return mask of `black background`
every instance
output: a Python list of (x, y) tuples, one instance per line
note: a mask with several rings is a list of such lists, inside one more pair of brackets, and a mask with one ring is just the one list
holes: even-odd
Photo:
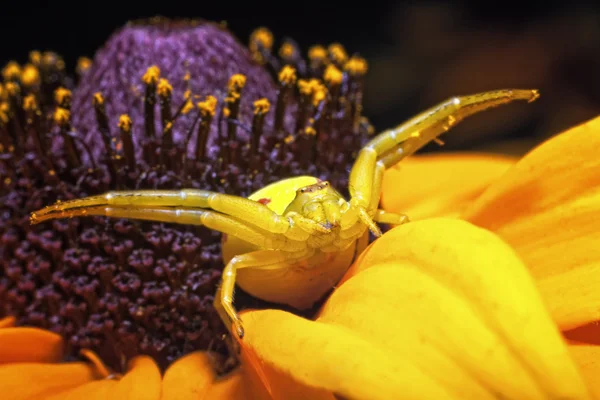
[(311, 44), (339, 41), (351, 52), (357, 52), (366, 57), (370, 64), (365, 101), (366, 113), (378, 129), (399, 123), (414, 113), (452, 95), (499, 88), (503, 86), (539, 87), (543, 98), (533, 106), (515, 106), (486, 118), (475, 118), (471, 126), (459, 127), (457, 133), (448, 138), (449, 148), (485, 147), (498, 139), (529, 138), (528, 145), (596, 115), (600, 109), (600, 7), (588, 5), (584, 2), (470, 2), (400, 1), (393, 2), (255, 1), (236, 3), (232, 1), (170, 1), (153, 2), (111, 2), (101, 1), (72, 3), (17, 1), (3, 2), (0, 12), (0, 63), (14, 59), (24, 62), (30, 49), (51, 50), (61, 53), (72, 70), (79, 55), (92, 56), (113, 32), (129, 20), (158, 15), (170, 17), (197, 17), (217, 21), (227, 21), (228, 26), (241, 41), (246, 42), (251, 31), (258, 26), (268, 26), (277, 38), (292, 37), (306, 50)]

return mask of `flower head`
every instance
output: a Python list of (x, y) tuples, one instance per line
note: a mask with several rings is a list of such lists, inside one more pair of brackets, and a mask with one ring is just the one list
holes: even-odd
[[(14, 317), (16, 326), (32, 326), (48, 329), (64, 339), (62, 351), (69, 356), (79, 357), (80, 350), (94, 350), (113, 371), (125, 372), (128, 361), (141, 354), (149, 355), (163, 368), (190, 351), (210, 349), (218, 354), (228, 354), (221, 336), (226, 332), (211, 305), (221, 271), (220, 235), (202, 228), (106, 219), (69, 220), (33, 227), (27, 222), (27, 214), (45, 204), (119, 188), (196, 188), (246, 195), (285, 176), (307, 174), (329, 179), (344, 188), (353, 153), (368, 136), (369, 124), (361, 115), (362, 75), (347, 74), (344, 89), (327, 98), (320, 73), (287, 47), (284, 60), (273, 54), (272, 44), (256, 46), (256, 33), (247, 50), (222, 25), (201, 21), (176, 21), (158, 18), (147, 21), (132, 22), (115, 33), (91, 60), (83, 58), (78, 61), (76, 85), (66, 74), (64, 62), (57, 54), (33, 52), (24, 67), (12, 61), (2, 70), (3, 82), (0, 86), (0, 255), (0, 317)], [(300, 78), (315, 81), (315, 90), (300, 95), (295, 91)]]

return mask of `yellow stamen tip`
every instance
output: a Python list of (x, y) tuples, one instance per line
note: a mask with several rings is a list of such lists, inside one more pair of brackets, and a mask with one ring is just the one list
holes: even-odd
[(239, 93), (246, 83), (246, 77), (242, 74), (235, 74), (230, 77), (228, 88), (230, 93)]
[(55, 90), (54, 96), (55, 94), (55, 100), (58, 105), (61, 105), (65, 103), (63, 102), (70, 102), (72, 97), (72, 95), (71, 91), (63, 87), (60, 87)]
[(329, 65), (328, 65), (324, 72), (323, 79), (330, 85), (336, 86), (341, 84), (343, 78), (343, 74), (335, 65), (331, 64)]
[(131, 132), (132, 125), (132, 121), (128, 114), (122, 114), (119, 119), (118, 126), (119, 128), (125, 132)]
[(259, 45), (268, 50), (272, 49), (273, 43), (273, 36), (270, 30), (264, 27), (260, 27), (251, 32), (249, 48), (251, 52), (258, 51), (258, 47)]
[(291, 135), (286, 136), (284, 139), (285, 144), (289, 144), (293, 142), (294, 142), (295, 139), (293, 135), (289, 134)]
[(288, 42), (284, 42), (281, 46), (279, 50), (279, 54), (281, 58), (289, 58), (293, 57), (295, 52), (295, 48), (292, 44)]
[(257, 100), (253, 103), (254, 107), (254, 113), (255, 115), (260, 114), (267, 114), (270, 109), (270, 104), (269, 100), (265, 98), (262, 98)]
[(160, 69), (158, 66), (154, 65), (148, 68), (142, 78), (143, 82), (148, 85), (156, 85), (158, 82), (160, 75)]
[(42, 61), (42, 55), (40, 51), (38, 51), (34, 50), (29, 53), (29, 59), (32, 64), (37, 67), (38, 65), (39, 67)]
[(33, 87), (39, 85), (41, 81), (39, 71), (33, 64), (26, 64), (21, 72), (21, 81), (24, 86), (29, 87)]
[(168, 97), (172, 94), (172, 90), (173, 90), (172, 86), (168, 81), (167, 79), (163, 78), (162, 78), (158, 81), (157, 90), (158, 95), (164, 98)]
[(34, 111), (38, 109), (36, 100), (34, 95), (30, 94), (30, 95), (25, 96), (23, 100), (23, 107), (25, 111)]
[(70, 111), (64, 108), (58, 107), (60, 108), (57, 108), (54, 114), (54, 121), (60, 126), (62, 126), (67, 125), (70, 119)]
[(5, 88), (8, 95), (11, 96), (16, 96), (20, 93), (20, 89), (18, 85), (16, 83), (12, 82), (9, 82), (5, 84)]
[(297, 78), (296, 73), (296, 69), (293, 67), (289, 65), (285, 65), (281, 70), (278, 77), (280, 83), (287, 86), (295, 84)]
[(14, 61), (10, 61), (2, 70), (2, 77), (3, 77), (5, 81), (18, 80), (21, 74), (21, 68), (18, 63)]
[(191, 97), (186, 97), (187, 100), (184, 105), (181, 112), (185, 115), (186, 114), (190, 112), (194, 107)]
[(305, 128), (305, 134), (309, 136), (315, 136), (316, 134), (316, 130), (312, 127), (310, 126)]
[(86, 57), (79, 57), (77, 61), (76, 69), (77, 73), (81, 75), (85, 73), (85, 72), (89, 70), (92, 64), (92, 60), (90, 58)]
[(327, 51), (323, 46), (319, 45), (315, 45), (315, 46), (310, 47), (308, 51), (308, 56), (310, 60), (315, 61), (325, 61), (327, 57)]
[(344, 47), (339, 43), (333, 43), (328, 47), (328, 51), (330, 56), (333, 61), (340, 65), (342, 65), (347, 61), (348, 57), (347, 53)]
[(93, 104), (96, 105), (100, 105), (104, 103), (104, 99), (102, 93), (98, 92), (96, 92), (93, 96)]
[(358, 56), (352, 56), (344, 65), (344, 70), (348, 72), (349, 74), (354, 75), (365, 75), (368, 69), (368, 65), (367, 61), (363, 58)]
[(211, 95), (208, 95), (204, 101), (200, 102), (197, 103), (197, 106), (202, 114), (202, 115), (206, 116), (211, 115), (209, 116), (213, 116), (215, 115), (217, 104), (217, 98)]

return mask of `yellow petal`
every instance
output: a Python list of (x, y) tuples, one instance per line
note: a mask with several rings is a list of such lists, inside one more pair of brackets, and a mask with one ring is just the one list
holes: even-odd
[(10, 328), (0, 329), (0, 364), (9, 363), (29, 362), (50, 363), (60, 361), (63, 357), (63, 340), (59, 335), (45, 330), (34, 328), (22, 327)]
[(95, 379), (95, 372), (92, 367), (84, 363), (47, 364), (37, 363), (16, 363), (14, 364), (6, 364), (0, 366), (0, 397), (4, 399), (17, 400), (34, 400), (55, 393), (87, 383)]
[(238, 368), (238, 369), (222, 378), (215, 380), (209, 389), (205, 399), (208, 400), (250, 400), (262, 398), (267, 399), (267, 397), (256, 397), (253, 382), (250, 382), (242, 368)]
[(511, 249), (489, 232), (458, 220), (441, 219), (421, 221), (397, 228), (387, 233), (367, 249), (325, 305), (315, 323), (281, 311), (255, 311), (242, 314), (247, 333), (243, 340), (244, 350), (255, 354), (268, 380), (273, 398), (285, 398), (285, 394), (300, 393), (307, 398), (330, 398), (324, 390), (350, 398), (379, 399), (402, 398), (410, 399), (435, 398), (588, 398), (587, 390), (557, 330), (547, 314), (531, 278)]
[(103, 379), (83, 384), (74, 388), (59, 392), (47, 397), (44, 397), (43, 400), (103, 400), (112, 399), (111, 395), (114, 391), (118, 383), (116, 380)]
[(261, 359), (262, 367), (269, 380), (271, 396), (275, 399), (300, 399), (333, 400), (331, 392), (350, 398), (363, 399), (391, 399), (395, 398), (412, 399), (444, 399), (449, 398), (447, 394), (440, 386), (421, 371), (414, 367), (410, 361), (388, 353), (376, 344), (362, 338), (345, 328), (332, 325), (309, 321), (289, 313), (277, 310), (247, 312), (243, 314), (246, 331), (243, 343)]
[(159, 400), (161, 396), (161, 375), (157, 365), (151, 357), (145, 356), (139, 356), (130, 361), (128, 371), (121, 379), (111, 392), (110, 399), (135, 400)]
[(466, 206), (478, 196), (495, 180), (517, 161), (513, 158), (489, 154), (453, 153), (451, 154), (437, 154), (416, 156), (408, 159), (387, 170), (384, 176), (381, 203), (383, 208), (389, 211), (408, 214), (412, 221), (436, 216), (458, 216)]
[(249, 381), (243, 368), (239, 368), (223, 377), (217, 377), (214, 370), (215, 360), (210, 359), (218, 356), (205, 352), (194, 352), (179, 359), (168, 368), (163, 378), (161, 400), (194, 400), (198, 399), (223, 400), (245, 400), (258, 399), (253, 388), (253, 383)]
[(495, 232), (513, 246), (540, 283), (540, 289), (553, 317), (562, 329), (568, 329), (600, 319), (600, 247), (598, 243), (600, 224), (600, 160), (597, 153), (600, 146), (600, 118), (596, 118), (553, 138), (539, 146), (523, 158), (506, 174), (486, 190), (463, 214), (465, 219)]
[(195, 352), (182, 357), (170, 366), (165, 373), (162, 385), (162, 400), (174, 400), (179, 399), (184, 400), (201, 398), (205, 395), (215, 378), (214, 372), (210, 358), (211, 354), (203, 352)]
[(575, 361), (578, 365), (583, 375), (587, 380), (589, 386), (595, 398), (600, 399), (600, 345), (570, 345), (569, 349)]

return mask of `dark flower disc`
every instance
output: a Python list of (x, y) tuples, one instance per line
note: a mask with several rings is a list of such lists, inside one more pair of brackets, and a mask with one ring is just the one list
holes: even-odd
[[(198, 227), (93, 217), (62, 220), (31, 226), (28, 213), (57, 201), (102, 193), (109, 190), (199, 188), (245, 196), (267, 184), (286, 177), (308, 173), (328, 181), (345, 193), (348, 172), (356, 151), (373, 130), (361, 114), (363, 81), (367, 63), (358, 56), (349, 57), (339, 44), (311, 47), (305, 60), (295, 42), (285, 39), (275, 57), (272, 37), (266, 29), (255, 30), (246, 49), (224, 27), (206, 22), (157, 19), (129, 24), (114, 34), (92, 60), (82, 59), (77, 68), (80, 80), (73, 86), (59, 55), (33, 52), (27, 65), (9, 64), (4, 68), (0, 94), (0, 316), (15, 315), (18, 325), (38, 326), (59, 333), (67, 340), (67, 357), (76, 357), (81, 348), (93, 350), (117, 372), (129, 358), (139, 354), (150, 354), (163, 367), (190, 351), (209, 349), (226, 355), (225, 330), (211, 304), (222, 269), (220, 234)], [(268, 305), (240, 292), (235, 301), (239, 309)]]

